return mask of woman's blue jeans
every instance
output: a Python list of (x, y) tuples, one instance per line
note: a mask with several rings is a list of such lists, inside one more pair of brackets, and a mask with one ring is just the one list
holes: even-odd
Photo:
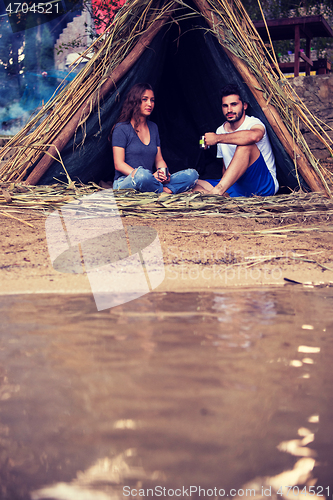
[(155, 178), (150, 171), (140, 166), (136, 171), (133, 178), (131, 174), (127, 176), (122, 176), (115, 180), (113, 185), (113, 189), (134, 189), (141, 192), (150, 192), (161, 193), (164, 186), (170, 189), (173, 194), (184, 192), (194, 187), (198, 178), (198, 172), (193, 169), (188, 169), (172, 174), (168, 183), (163, 184)]

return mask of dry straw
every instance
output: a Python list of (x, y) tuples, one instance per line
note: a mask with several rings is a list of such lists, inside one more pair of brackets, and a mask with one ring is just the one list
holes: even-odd
[[(73, 81), (43, 107), (39, 112), (1, 151), (0, 160), (10, 152), (14, 155), (0, 170), (0, 180), (5, 181), (19, 182), (24, 179), (27, 169), (35, 165), (47, 151), (65, 125), (69, 122), (80, 106), (90, 98), (95, 95), (95, 106), (89, 112), (98, 111), (99, 107), (98, 92), (110, 74), (132, 50), (141, 35), (173, 8), (173, 17), (167, 22), (178, 22), (185, 17), (196, 17), (204, 15), (182, 0), (167, 2), (128, 0), (116, 16), (110, 26), (82, 56), (94, 51), (94, 55)], [(272, 47), (268, 49), (260, 38), (240, 0), (208, 0), (209, 7), (219, 21), (219, 27), (206, 29), (216, 35), (222, 45), (241, 59), (257, 79), (266, 102), (272, 104), (279, 112), (294, 141), (300, 148), (312, 167), (320, 178), (327, 192), (331, 193), (327, 183), (331, 175), (314, 157), (300, 131), (300, 123), (312, 132), (325, 146), (333, 157), (333, 143), (324, 128), (324, 124), (310, 113), (279, 69)], [(88, 114), (79, 125), (84, 128)], [(221, 26), (223, 30), (223, 40), (221, 36)], [(185, 15), (184, 7), (188, 8)], [(271, 70), (273, 64), (275, 71)]]
[[(133, 190), (110, 191), (110, 201), (100, 202), (99, 206), (93, 205), (91, 210), (86, 201), (83, 205), (78, 204), (76, 217), (89, 217), (107, 213), (114, 213), (113, 195), (116, 201), (117, 207), (121, 216), (137, 217), (150, 219), (193, 218), (204, 216), (208, 217), (229, 218), (239, 217), (245, 218), (286, 220), (313, 217), (329, 220), (333, 215), (333, 199), (317, 193), (294, 192), (290, 194), (271, 197), (233, 198), (227, 198), (223, 196), (204, 195), (198, 192), (190, 193), (183, 193), (176, 195), (149, 193), (139, 193)], [(86, 185), (79, 185), (72, 182), (68, 185), (62, 183), (45, 186), (28, 186), (17, 183), (1, 183), (0, 188), (0, 212), (5, 216), (23, 214), (28, 211), (44, 216), (68, 203), (103, 189), (93, 183)], [(271, 229), (267, 231), (283, 234), (290, 232), (290, 225), (288, 228)], [(304, 231), (309, 230), (305, 226)]]

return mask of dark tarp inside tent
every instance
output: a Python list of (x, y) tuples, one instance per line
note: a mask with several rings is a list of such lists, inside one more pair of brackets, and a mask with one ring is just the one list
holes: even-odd
[[(206, 132), (213, 131), (224, 121), (221, 109), (220, 88), (229, 83), (236, 83), (242, 88), (243, 96), (249, 102), (248, 114), (256, 116), (262, 120), (267, 128), (276, 159), (278, 180), (281, 187), (296, 188), (298, 184), (295, 174), (294, 164), (274, 133), (260, 107), (227, 56), (216, 38), (208, 30), (203, 19), (199, 15), (189, 19), (165, 25), (135, 64), (118, 83), (116, 88), (100, 103), (100, 117), (97, 111), (91, 114), (86, 124), (86, 138), (82, 146), (82, 129), (78, 129), (75, 138), (70, 141), (61, 153), (64, 164), (72, 180), (79, 180), (85, 183), (91, 181), (112, 180), (114, 173), (111, 147), (108, 141), (108, 136), (119, 115), (123, 101), (127, 93), (134, 84), (140, 82), (149, 82), (155, 90), (155, 108), (151, 118), (158, 124), (161, 140), (162, 153), (172, 173), (189, 167), (197, 169), (201, 178), (218, 178), (221, 174), (221, 166), (215, 158), (216, 147), (205, 151), (199, 149), (199, 136)], [(60, 163), (55, 161), (40, 180), (39, 184), (55, 183), (55, 179), (66, 181), (66, 175)], [(301, 179), (301, 184), (306, 188), (305, 182)]]

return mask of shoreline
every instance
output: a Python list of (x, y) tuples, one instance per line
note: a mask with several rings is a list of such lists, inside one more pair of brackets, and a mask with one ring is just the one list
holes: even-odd
[[(329, 221), (314, 217), (305, 221), (293, 222), (283, 221), (283, 227), (298, 228), (304, 232), (291, 232), (287, 234), (252, 234), (264, 229), (275, 229), (278, 233), (279, 221), (275, 219), (262, 220), (203, 216), (194, 220), (161, 218), (157, 219), (143, 219), (136, 217), (122, 217), (123, 226), (147, 226), (157, 231), (163, 255), (163, 261), (166, 277), (152, 292), (177, 292), (182, 293), (247, 288), (259, 288), (267, 286), (280, 287), (286, 284), (285, 278), (296, 281), (306, 286), (330, 286), (333, 281), (332, 233), (333, 229)], [(1, 237), (2, 261), (0, 265), (0, 295), (37, 294), (92, 294), (90, 284), (86, 275), (60, 273), (52, 267), (47, 245), (45, 231), (45, 217), (26, 211), (24, 215), (24, 220), (33, 222), (33, 229), (13, 219), (6, 218), (0, 214), (1, 225), (0, 232)]]

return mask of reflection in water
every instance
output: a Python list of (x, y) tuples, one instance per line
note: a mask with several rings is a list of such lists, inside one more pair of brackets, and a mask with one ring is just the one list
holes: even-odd
[[(254, 488), (256, 500), (267, 498), (299, 498), (279, 488), (286, 486), (314, 487), (312, 498), (330, 497), (333, 437), (332, 376), (331, 361), (333, 353), (331, 317), (333, 290), (299, 290), (285, 288), (203, 293), (153, 293), (127, 304), (98, 313), (90, 296), (1, 296), (0, 379), (0, 498), (26, 500), (87, 500), (124, 499), (123, 486), (138, 489), (154, 488), (159, 485), (173, 490), (193, 485), (228, 492), (236, 490), (241, 498), (244, 488)], [(194, 490), (191, 498), (201, 497)]]
[[(281, 442), (277, 447), (280, 451), (287, 452), (293, 455), (298, 456), (310, 457), (314, 457), (318, 454), (313, 450), (305, 446), (314, 441), (314, 435), (309, 429), (305, 429), (306, 433), (304, 439), (297, 439), (286, 441)], [(298, 430), (298, 435), (303, 435), (299, 432), (305, 430), (302, 428)]]
[[(298, 500), (311, 493), (311, 499), (319, 500), (327, 497), (322, 493), (323, 489), (317, 489), (322, 496), (318, 496), (316, 493), (316, 487), (314, 487), (317, 481), (311, 481), (311, 474), (315, 464), (315, 460), (311, 458), (302, 458), (295, 463), (293, 468), (275, 476), (271, 477), (260, 477), (246, 484), (242, 487), (241, 491), (246, 491), (253, 490), (259, 494), (250, 496), (256, 500), (267, 498), (294, 498)], [(234, 497), (239, 500), (239, 496)], [(312, 489), (308, 489), (312, 486)]]
[(318, 423), (319, 421), (319, 415), (313, 415), (308, 418), (308, 422), (313, 423)]
[[(108, 500), (111, 498), (119, 498), (122, 496), (120, 490), (114, 487), (124, 481), (139, 481), (149, 479), (142, 466), (135, 466), (128, 463), (130, 459), (136, 455), (136, 449), (129, 449), (114, 458), (107, 457), (100, 459), (92, 466), (84, 472), (79, 471), (76, 478), (69, 483), (59, 483), (36, 491), (31, 494), (31, 500), (39, 500), (47, 498), (54, 498), (67, 500), (91, 500)], [(152, 479), (159, 479), (157, 473)], [(105, 488), (99, 489), (101, 485)]]

